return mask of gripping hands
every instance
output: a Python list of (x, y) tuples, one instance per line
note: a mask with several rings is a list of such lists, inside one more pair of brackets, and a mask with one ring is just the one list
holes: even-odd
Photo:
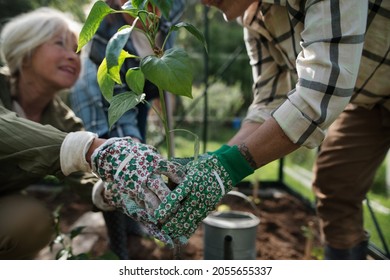
[[(202, 157), (197, 161), (187, 163), (185, 166), (173, 161), (169, 161), (158, 154), (155, 148), (135, 141), (130, 138), (114, 138), (109, 140), (95, 151), (91, 158), (92, 169), (98, 176), (104, 180), (104, 196), (110, 205), (120, 209), (129, 216), (143, 223), (153, 236), (170, 245), (176, 242), (184, 243), (192, 234), (201, 222), (216, 206), (225, 194), (231, 190), (240, 181), (254, 171), (236, 146), (224, 146), (218, 150)], [(162, 179), (161, 175), (167, 176), (170, 180), (178, 185), (172, 192)]]
[(224, 147), (195, 162), (187, 164), (187, 174), (182, 183), (171, 192), (168, 195), (155, 212), (154, 215), (162, 226), (162, 232), (170, 237), (174, 240), (183, 236), (189, 238), (204, 218), (212, 211), (213, 211), (224, 195), (231, 190), (240, 181), (254, 171), (253, 169), (241, 154), (237, 147), (222, 146)]
[(122, 212), (144, 224), (152, 235), (165, 242), (170, 243), (169, 237), (164, 236), (156, 226), (157, 221), (154, 217), (154, 211), (159, 206), (161, 202), (171, 191), (164, 182), (161, 175), (165, 175), (173, 182), (177, 184), (181, 183), (185, 175), (184, 167), (177, 163), (171, 162), (161, 156), (154, 147), (137, 142), (130, 138), (111, 138), (105, 142), (102, 146), (95, 150), (91, 157), (92, 170), (104, 181), (104, 196), (106, 200), (110, 205), (120, 209)]

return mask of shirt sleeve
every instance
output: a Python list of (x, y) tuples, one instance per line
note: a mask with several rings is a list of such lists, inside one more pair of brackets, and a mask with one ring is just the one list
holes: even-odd
[(244, 27), (244, 39), (249, 60), (252, 69), (253, 81), (253, 101), (248, 110), (245, 121), (250, 121), (262, 123), (271, 116), (272, 111), (282, 104), (286, 100), (286, 95), (292, 88), (293, 81), (296, 80), (295, 69), (287, 64), (285, 59), (280, 54), (273, 44), (269, 43), (269, 39), (255, 31)]
[(273, 112), (273, 116), (286, 134), (293, 142), (311, 148), (318, 146), (324, 138), (326, 129), (337, 117), (349, 102), (351, 98), (356, 80), (363, 46), (368, 7), (367, 1), (361, 0), (348, 1), (317, 1), (306, 8), (305, 22), (301, 43), (302, 50), (299, 54), (296, 62), (298, 81), (294, 90), (288, 95), (288, 99), (278, 108)]
[(7, 180), (18, 177), (19, 181), (23, 181), (23, 177), (26, 173), (38, 178), (50, 174), (55, 174), (60, 172), (60, 150), (62, 142), (67, 134), (58, 130), (52, 126), (39, 124), (19, 117), (14, 113), (0, 106), (0, 161), (1, 167), (0, 177), (2, 180), (2, 185), (6, 184)]

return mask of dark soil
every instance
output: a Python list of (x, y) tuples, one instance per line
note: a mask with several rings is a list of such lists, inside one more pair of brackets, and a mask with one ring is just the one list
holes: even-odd
[[(256, 258), (264, 260), (288, 260), (317, 259), (321, 254), (317, 220), (314, 211), (299, 197), (283, 190), (270, 188), (259, 192), (259, 202), (255, 207), (241, 197), (229, 195), (224, 198), (222, 202), (227, 205), (233, 210), (251, 212), (260, 218), (260, 223), (257, 228), (256, 249)], [(188, 244), (181, 246), (179, 253), (160, 245), (147, 237), (133, 236), (128, 237), (130, 259), (146, 260), (173, 259), (196, 260), (204, 258), (203, 226), (202, 224), (189, 240)], [(61, 192), (54, 195), (43, 193), (35, 192), (36, 196), (47, 201), (53, 209), (62, 202), (63, 206), (61, 212), (61, 228), (63, 232), (67, 232), (72, 224), (84, 213), (92, 210), (92, 206), (75, 194), (68, 192)], [(98, 258), (109, 251), (106, 230), (101, 228), (98, 233), (99, 238), (90, 252), (92, 256)]]

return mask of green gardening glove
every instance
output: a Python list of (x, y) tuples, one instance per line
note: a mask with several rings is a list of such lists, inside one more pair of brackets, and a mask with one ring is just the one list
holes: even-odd
[[(185, 167), (189, 168), (195, 160), (195, 157), (184, 157), (180, 158), (176, 157), (170, 160), (171, 161), (174, 163), (180, 164), (182, 166), (187, 166)], [(210, 156), (215, 153), (220, 153), (231, 148), (227, 145), (223, 145), (216, 151), (212, 152), (208, 152), (198, 155), (197, 161), (198, 160), (200, 160), (208, 158)]]
[(237, 146), (231, 147), (224, 147), (213, 153), (208, 157), (204, 157), (197, 161), (191, 162), (187, 174), (182, 183), (177, 186), (161, 203), (154, 213), (154, 216), (161, 226), (162, 233), (169, 236), (174, 240), (183, 237), (189, 238), (201, 222), (211, 211), (215, 210), (216, 206), (225, 194), (231, 190), (239, 182), (244, 178), (254, 172), (252, 168), (242, 155)]

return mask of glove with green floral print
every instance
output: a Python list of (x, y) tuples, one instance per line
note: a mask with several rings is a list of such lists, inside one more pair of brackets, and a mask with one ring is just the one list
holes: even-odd
[[(106, 183), (105, 186), (104, 197), (107, 204), (120, 209), (124, 214), (137, 221), (141, 223), (147, 231), (149, 235), (167, 244), (168, 246), (173, 247), (174, 245), (173, 241), (169, 235), (162, 233), (161, 229), (157, 225), (157, 220), (143, 208), (138, 205), (134, 200), (130, 199), (126, 192), (120, 191), (121, 187), (113, 183)], [(157, 175), (152, 175), (152, 177), (156, 177), (151, 180), (159, 180)]]
[(146, 210), (147, 213), (152, 214), (164, 198), (169, 194), (170, 190), (164, 182), (161, 175), (164, 175), (177, 184), (181, 183), (185, 174), (184, 166), (171, 162), (161, 156), (154, 147), (140, 143), (128, 137), (126, 138), (112, 138), (108, 140), (101, 146), (95, 150), (91, 157), (91, 161), (92, 169), (106, 184), (105, 194), (106, 199), (110, 201), (110, 205), (125, 210), (123, 202), (124, 197), (126, 197), (134, 202), (139, 207)]
[(171, 192), (155, 211), (154, 216), (158, 221), (161, 227), (163, 234), (168, 235), (174, 240), (183, 236), (189, 238), (204, 218), (212, 211), (213, 211), (224, 195), (231, 190), (239, 182), (244, 178), (254, 172), (252, 168), (242, 155), (237, 146), (227, 147), (225, 146), (215, 152), (211, 153), (209, 157), (203, 158), (195, 162), (191, 162), (188, 168), (187, 174), (182, 183)]

